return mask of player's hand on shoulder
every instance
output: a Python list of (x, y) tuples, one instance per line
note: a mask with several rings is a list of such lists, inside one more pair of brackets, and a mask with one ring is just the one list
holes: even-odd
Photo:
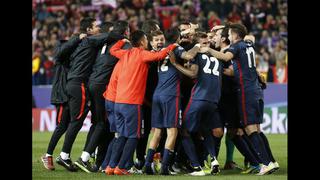
[(234, 76), (234, 72), (233, 67), (231, 64), (228, 68), (224, 68), (223, 73), (224, 74), (228, 76)]
[(125, 38), (121, 40), (126, 43), (126, 42), (129, 43), (131, 42), (127, 39)]
[(83, 33), (82, 32), (79, 36), (80, 40), (81, 40), (86, 37), (87, 37), (87, 34)]

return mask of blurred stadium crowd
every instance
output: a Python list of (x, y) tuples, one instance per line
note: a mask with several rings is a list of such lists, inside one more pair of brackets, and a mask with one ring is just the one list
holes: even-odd
[(147, 19), (155, 19), (160, 23), (160, 27), (170, 38), (170, 29), (177, 26), (181, 22), (186, 20), (198, 23), (202, 30), (209, 31), (213, 26), (223, 24), (230, 22), (243, 23), (247, 28), (250, 33), (256, 37), (256, 54), (257, 70), (262, 74), (266, 76), (268, 82), (281, 83), (287, 83), (287, 24), (287, 0), (33, 0), (32, 19), (32, 69), (33, 85), (46, 85), (52, 83), (54, 62), (53, 61), (53, 54), (55, 45), (59, 39), (63, 39), (70, 36), (74, 33), (79, 31), (78, 27), (82, 18), (87, 16), (94, 17), (101, 22), (107, 21), (112, 22), (119, 20), (125, 20), (129, 22), (131, 31), (140, 29), (143, 22)]

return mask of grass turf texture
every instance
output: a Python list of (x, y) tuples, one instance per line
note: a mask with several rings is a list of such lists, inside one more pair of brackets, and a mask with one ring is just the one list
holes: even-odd
[[(70, 180), (77, 179), (75, 180), (90, 179), (111, 179), (109, 180), (117, 179), (136, 180), (159, 179), (182, 180), (190, 180), (194, 179), (209, 180), (215, 179), (224, 180), (277, 180), (287, 179), (287, 134), (277, 134), (267, 135), (273, 154), (280, 166), (279, 170), (271, 175), (257, 176), (253, 174), (246, 174), (248, 175), (240, 174), (240, 170), (223, 170), (223, 168), (226, 156), (224, 137), (221, 143), (221, 147), (218, 160), (220, 164), (221, 171), (220, 174), (213, 177), (209, 175), (202, 177), (194, 177), (185, 175), (167, 176), (163, 176), (157, 175), (153, 176), (143, 175), (121, 176), (107, 176), (103, 173), (94, 173), (88, 174), (80, 170), (74, 173), (69, 172), (61, 166), (55, 163), (55, 159), (59, 154), (63, 143), (64, 135), (60, 140), (54, 152), (54, 164), (56, 169), (54, 171), (50, 171), (44, 168), (41, 160), (41, 156), (46, 153), (48, 143), (51, 137), (52, 132), (32, 132), (32, 179), (63, 179)], [(71, 153), (71, 159), (74, 161), (80, 157), (85, 141), (87, 133), (81, 133), (78, 134)], [(234, 161), (242, 167), (243, 167), (243, 158), (235, 147), (234, 157)]]

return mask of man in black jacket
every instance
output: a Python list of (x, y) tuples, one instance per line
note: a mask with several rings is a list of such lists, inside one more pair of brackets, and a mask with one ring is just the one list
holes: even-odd
[[(110, 79), (113, 69), (118, 60), (118, 59), (110, 55), (109, 50), (115, 42), (128, 36), (130, 31), (128, 22), (124, 21), (117, 21), (114, 25), (113, 29), (110, 33), (108, 38), (106, 42), (100, 49), (92, 69), (92, 73), (90, 75), (88, 84), (89, 88), (89, 94), (91, 102), (91, 106), (90, 109), (92, 114), (92, 118), (95, 123), (93, 131), (91, 137), (87, 140), (86, 145), (81, 156), (75, 163), (79, 167), (86, 172), (92, 172), (97, 170), (101, 165), (104, 159), (105, 153), (108, 146), (114, 135), (109, 129), (109, 123), (106, 119), (105, 100), (103, 96)], [(89, 161), (90, 156), (98, 145), (98, 156), (94, 168)], [(101, 32), (106, 32), (108, 29), (101, 29)]]
[(70, 121), (70, 113), (68, 105), (68, 99), (66, 91), (67, 74), (69, 67), (69, 62), (70, 64), (69, 58), (71, 54), (76, 48), (81, 41), (87, 35), (82, 33), (81, 35), (77, 34), (72, 37), (68, 40), (60, 40), (55, 49), (55, 72), (53, 80), (51, 98), (51, 104), (55, 105), (57, 114), (56, 119), (56, 123), (57, 125), (52, 135), (47, 149), (47, 153), (41, 157), (44, 167), (49, 170), (54, 170), (55, 168), (53, 162), (53, 157), (52, 159), (53, 152), (58, 142), (61, 137), (66, 131)]
[(89, 96), (87, 90), (88, 80), (90, 75), (92, 71), (92, 66), (94, 62), (99, 48), (104, 44), (110, 34), (104, 33), (99, 34), (100, 28), (99, 28), (95, 19), (87, 17), (81, 20), (80, 25), (80, 31), (89, 34), (87, 38), (83, 39), (76, 49), (72, 54), (70, 60), (70, 69), (67, 76), (67, 92), (69, 100), (70, 116), (70, 124), (67, 130), (63, 146), (62, 151), (57, 159), (57, 163), (61, 165), (70, 171), (73, 171), (72, 162), (70, 158), (70, 154), (72, 147), (77, 135), (81, 128), (89, 110), (88, 102)]

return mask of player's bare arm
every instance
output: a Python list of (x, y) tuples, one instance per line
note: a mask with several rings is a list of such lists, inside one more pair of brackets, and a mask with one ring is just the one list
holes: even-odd
[(200, 50), (200, 46), (201, 45), (197, 44), (195, 46), (188, 51), (182, 53), (181, 58), (187, 60), (192, 60), (197, 54)]
[(170, 61), (172, 65), (182, 73), (187, 76), (193, 79), (196, 78), (197, 78), (198, 70), (198, 65), (193, 64), (189, 67), (191, 68), (186, 68), (182, 66), (178, 63), (177, 64), (176, 59), (174, 54), (171, 50), (171, 52), (169, 52)]
[(211, 54), (213, 56), (220, 60), (227, 61), (233, 60), (231, 59), (235, 56), (230, 52), (228, 52), (224, 53), (220, 52), (208, 47), (202, 47), (200, 51), (201, 52), (207, 52)]

